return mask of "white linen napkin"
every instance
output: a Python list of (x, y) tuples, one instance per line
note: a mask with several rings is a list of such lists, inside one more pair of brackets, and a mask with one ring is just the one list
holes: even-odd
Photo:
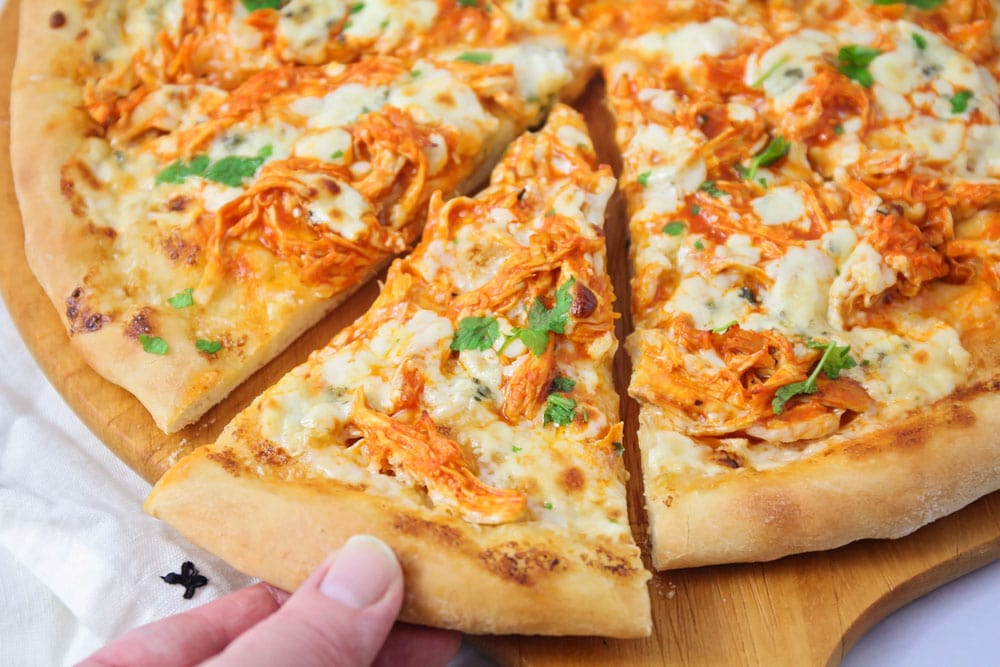
[[(251, 579), (237, 573), (216, 558), (195, 547), (168, 526), (142, 513), (141, 504), (151, 487), (116, 458), (71, 411), (37, 367), (4, 307), (0, 307), (0, 345), (5, 363), (0, 378), (0, 614), (0, 665), (56, 665), (73, 663), (130, 628), (195, 607), (250, 583)], [(161, 575), (178, 571), (185, 560), (191, 560), (210, 581), (189, 600), (183, 599), (183, 587), (162, 582)]]

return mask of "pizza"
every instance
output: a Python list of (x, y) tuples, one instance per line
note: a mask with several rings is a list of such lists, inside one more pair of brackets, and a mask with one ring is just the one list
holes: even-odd
[(1000, 295), (1000, 123), (995, 66), (997, 43), (949, 42), (957, 26), (930, 21), (924, 12), (835, 3), (830, 14), (775, 15), (769, 23), (720, 17), (646, 33), (622, 44), (604, 67), (624, 162), (621, 183), (630, 211), (632, 332), (627, 345), (634, 368), (628, 392), (641, 404), (638, 431), (654, 565), (659, 568), (772, 559), (786, 554), (835, 547), (863, 537), (899, 537), (998, 488), (998, 360), (995, 332)]
[(33, 270), (64, 319), (72, 345), (100, 374), (137, 396), (163, 431), (173, 432), (192, 422), (416, 241), (432, 191), (452, 194), (478, 185), (509, 140), (536, 122), (557, 97), (579, 93), (590, 65), (585, 39), (567, 40), (573, 26), (555, 32), (526, 12), (518, 19), (497, 7), (447, 1), (341, 3), (287, 2), (53, 2), (24, 3), (12, 102), (12, 157), (17, 189), (24, 213), (27, 254)]
[[(408, 573), (404, 619), (477, 633), (645, 635), (651, 628), (642, 546), (655, 569), (772, 559), (873, 537), (900, 537), (1000, 487), (1000, 347), (996, 342), (1000, 269), (1000, 4), (983, 0), (842, 0), (669, 2), (606, 0), (430, 1), (199, 0), (46, 2), (25, 6), (13, 93), (13, 159), (30, 264), (64, 319), (74, 347), (104, 376), (135, 394), (166, 432), (190, 423), (399, 254), (370, 310), (243, 409), (220, 437), (177, 462), (152, 491), (146, 509), (244, 571), (291, 589), (353, 532), (372, 532), (393, 546)], [(598, 160), (580, 115), (557, 101), (576, 97), (599, 69), (615, 128), (599, 127), (621, 156), (617, 187), (627, 205), (629, 289), (621, 307), (631, 372), (626, 392), (640, 407), (636, 429), (622, 424), (611, 366), (619, 341), (602, 225), (616, 178)], [(642, 484), (650, 545), (633, 540), (625, 489)], [(622, 459), (635, 455), (642, 478), (628, 479)], [(473, 194), (499, 158), (488, 186)]]
[(599, 168), (581, 116), (557, 105), (542, 132), (522, 136), (508, 150), (487, 187), (474, 198), (432, 199), (423, 238), (412, 254), (392, 264), (381, 293), (368, 312), (258, 398), (229, 424), (217, 442), (184, 458), (158, 482), (145, 508), (237, 567), (290, 590), (298, 586), (332, 548), (360, 530), (381, 537), (399, 554), (408, 581), (403, 619), (479, 633), (646, 635), (651, 630), (648, 577), (631, 534), (626, 501), (622, 432), (610, 369), (615, 351), (613, 293), (607, 271), (602, 229), (605, 205), (616, 183), (607, 166)]

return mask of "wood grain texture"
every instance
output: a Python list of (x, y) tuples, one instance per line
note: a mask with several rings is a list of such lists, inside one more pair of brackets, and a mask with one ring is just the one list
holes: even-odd
[[(504, 665), (570, 666), (575, 665), (835, 665), (868, 628), (893, 610), (940, 585), (1000, 557), (1000, 496), (998, 492), (905, 538), (892, 541), (861, 541), (833, 551), (793, 556), (769, 563), (722, 566), (665, 572), (655, 576), (651, 584), (655, 626), (653, 636), (646, 640), (621, 641), (592, 638), (480, 637), (472, 640)], [(365, 310), (378, 291), (376, 283), (370, 284), (251, 379), (197, 423), (170, 437), (159, 431), (143, 408), (128, 393), (97, 376), (69, 349), (61, 318), (32, 276), (23, 254), (23, 235), (9, 165), (9, 83), (16, 45), (17, 3), (11, 3), (0, 23), (0, 291), (14, 320), (43, 371), (85, 423), (118, 456), (150, 482), (155, 481), (178, 455), (214, 439), (227, 421), (261, 391)], [(635, 443), (636, 404), (627, 398), (622, 403), (631, 476), (629, 497), (633, 527), (640, 545), (648, 545)], [(609, 255), (621, 312), (628, 313), (623, 210), (620, 198), (614, 198), (608, 228)], [(599, 84), (591, 87), (580, 104), (595, 131), (599, 154), (615, 165), (609, 117), (601, 101)], [(620, 352), (614, 373), (619, 390), (627, 385), (628, 359)], [(623, 332), (629, 325), (627, 315), (619, 322)]]

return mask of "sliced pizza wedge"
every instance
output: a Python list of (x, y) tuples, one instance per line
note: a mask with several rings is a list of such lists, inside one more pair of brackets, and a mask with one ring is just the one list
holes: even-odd
[(608, 61), (606, 72), (624, 165), (621, 182), (630, 210), (633, 333), (627, 343), (634, 367), (630, 393), (641, 405), (639, 433), (654, 563), (659, 568), (775, 558), (790, 553), (838, 546), (859, 538), (901, 536), (999, 487), (998, 351), (994, 341), (1000, 293), (996, 267), (1000, 226), (1000, 124), (996, 79), (948, 40), (948, 32), (845, 8), (839, 16), (810, 24), (791, 16), (774, 31), (721, 18), (646, 34), (627, 43)]
[(651, 621), (645, 571), (630, 531), (626, 501), (622, 430), (610, 368), (615, 350), (613, 294), (606, 268), (603, 226), (605, 205), (615, 186), (608, 166), (598, 167), (586, 129), (578, 113), (559, 105), (542, 131), (517, 139), (493, 174), (490, 186), (474, 198), (432, 199), (425, 236), (411, 256), (393, 263), (380, 296), (367, 313), (257, 399), (226, 428), (218, 441), (184, 458), (157, 483), (145, 508), (243, 571), (292, 590), (329, 552), (358, 531), (378, 535), (395, 549), (408, 576), (404, 619), (477, 633), (588, 634), (626, 637), (648, 635)]
[[(509, 30), (472, 53), (458, 41), (435, 53), (407, 51), (401, 59), (375, 52), (358, 62), (305, 63), (232, 32), (261, 33), (263, 19), (238, 3), (169, 3), (111, 11), (110, 4), (41, 2), (25, 5), (13, 92), (13, 165), (24, 220), (28, 261), (54, 304), (63, 313), (72, 344), (100, 374), (136, 395), (162, 430), (172, 432), (192, 422), (416, 240), (431, 193), (439, 189), (447, 196), (479, 184), (508, 142), (537, 121), (560, 94), (578, 92), (587, 78), (588, 62), (579, 49), (570, 52), (563, 34)], [(224, 45), (252, 43), (268, 56), (259, 62)], [(369, 3), (354, 19), (366, 17), (376, 3)], [(300, 3), (316, 15), (318, 4)]]

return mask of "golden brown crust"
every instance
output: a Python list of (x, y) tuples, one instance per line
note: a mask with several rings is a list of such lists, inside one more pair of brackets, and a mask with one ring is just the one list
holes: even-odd
[[(158, 427), (171, 433), (194, 421), (376, 274), (388, 260), (361, 275), (353, 288), (328, 300), (304, 300), (300, 309), (260, 345), (233, 363), (220, 363), (199, 353), (193, 346), (176, 346), (165, 357), (148, 354), (137, 344), (126, 344), (127, 322), (113, 322), (72, 302), (95, 258), (100, 257), (99, 236), (89, 232), (87, 221), (74, 213), (69, 199), (62, 196), (61, 167), (77, 151), (90, 126), (85, 113), (77, 109), (80, 99), (79, 90), (72, 82), (61, 79), (26, 80), (12, 92), (12, 161), (16, 188), (24, 219), (26, 256), (34, 273), (71, 332), (70, 342), (87, 362), (109, 380), (129, 390), (149, 410)], [(164, 318), (157, 334), (174, 341), (186, 337), (180, 322)]]
[(572, 543), (552, 531), (530, 525), (478, 526), (426, 510), (401, 506), (331, 480), (312, 480), (290, 483), (262, 478), (224, 454), (226, 435), (215, 449), (201, 449), (170, 470), (150, 495), (144, 509), (179, 528), (186, 537), (223, 558), (239, 570), (293, 591), (324, 558), (353, 534), (364, 533), (377, 536), (391, 546), (402, 563), (407, 583), (402, 619), (471, 633), (573, 635), (593, 634), (615, 637), (647, 637), (652, 627), (646, 582), (650, 575), (642, 568), (637, 547), (627, 547), (614, 554), (580, 543)]
[(834, 548), (864, 538), (899, 538), (1000, 488), (1000, 379), (994, 378), (967, 389), (879, 430), (851, 439), (832, 437), (827, 452), (767, 471), (744, 470), (723, 476), (725, 481), (696, 484), (681, 492), (665, 489), (653, 479), (645, 479), (654, 568), (665, 569), (720, 563), (772, 560), (793, 553)]

